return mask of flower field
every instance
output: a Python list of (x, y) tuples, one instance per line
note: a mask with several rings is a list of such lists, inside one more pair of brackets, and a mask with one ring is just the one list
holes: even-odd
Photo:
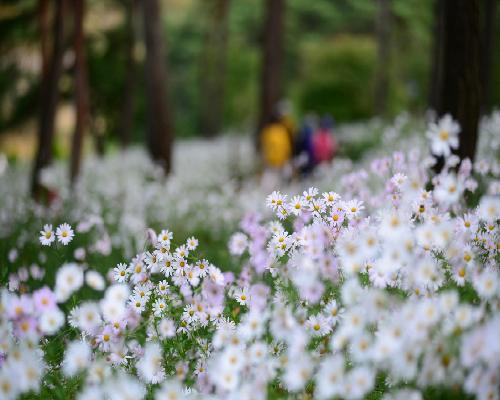
[[(64, 166), (56, 164), (44, 171), (42, 179), (51, 192), (50, 206), (38, 205), (28, 198), (28, 170), (23, 164), (0, 167), (0, 399), (278, 399), (433, 399), (456, 398), (499, 399), (500, 379), (500, 113), (482, 119), (476, 162), (461, 161), (452, 152), (458, 145), (459, 126), (448, 116), (428, 125), (401, 115), (389, 126), (362, 124), (341, 128), (340, 140), (353, 152), (378, 129), (380, 140), (361, 155), (347, 152), (305, 179), (269, 188), (259, 179), (251, 141), (235, 138), (177, 143), (172, 176), (165, 178), (142, 151), (135, 149), (86, 160), (77, 186), (69, 190)], [(444, 167), (436, 174), (433, 155), (442, 157)]]

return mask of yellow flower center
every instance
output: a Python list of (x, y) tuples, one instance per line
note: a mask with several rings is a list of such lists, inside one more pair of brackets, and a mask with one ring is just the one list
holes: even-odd
[(439, 138), (443, 141), (447, 141), (449, 138), (449, 132), (445, 130), (441, 130), (439, 134)]

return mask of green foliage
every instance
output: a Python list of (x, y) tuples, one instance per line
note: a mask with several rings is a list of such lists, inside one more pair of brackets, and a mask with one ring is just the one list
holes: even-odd
[(375, 47), (374, 41), (368, 37), (362, 36), (342, 35), (326, 40), (307, 43), (302, 52), (303, 56), (302, 63), (304, 67), (299, 81), (300, 85), (297, 90), (299, 109), (305, 112), (310, 111), (333, 114), (337, 120), (342, 121), (367, 118), (371, 115), (372, 109), (371, 95), (374, 75)]
[[(375, 30), (377, 2), (370, 0), (287, 0), (285, 14), (285, 55), (283, 76), (286, 96), (293, 100), (300, 114), (307, 111), (331, 112), (341, 121), (363, 119), (373, 116), (373, 94), (377, 48)], [(204, 58), (207, 30), (211, 25), (209, 0), (161, 1), (166, 47), (169, 89), (177, 137), (193, 136), (199, 133), (200, 108), (203, 103)], [(34, 58), (40, 51), (37, 0), (5, 0), (0, 7), (0, 133), (38, 115), (40, 73), (19, 60)], [(413, 112), (425, 110), (427, 106), (431, 55), (433, 43), (433, 0), (391, 0), (392, 15), (390, 41), (391, 55), (386, 67), (389, 73), (388, 116), (392, 116), (406, 109)], [(260, 85), (262, 28), (264, 15), (263, 1), (229, 1), (228, 36), (225, 76), (223, 127), (236, 130), (249, 127), (256, 119)], [(104, 122), (104, 130), (110, 138), (117, 135), (120, 124), (126, 77), (126, 7), (131, 3), (123, 0), (91, 1), (87, 1), (88, 15), (98, 6), (120, 17), (118, 26), (89, 32), (86, 38), (92, 117)], [(135, 74), (133, 134), (136, 141), (143, 140), (146, 125), (143, 59), (139, 57)], [(500, 46), (495, 43), (490, 97), (493, 104), (500, 105)], [(143, 50), (141, 4), (135, 12), (137, 47)], [(496, 32), (500, 30), (500, 7), (497, 7)], [(71, 66), (67, 65), (65, 80), (71, 81)], [(66, 87), (62, 97), (70, 101), (72, 94)], [(71, 46), (71, 27), (69, 22), (67, 46)]]

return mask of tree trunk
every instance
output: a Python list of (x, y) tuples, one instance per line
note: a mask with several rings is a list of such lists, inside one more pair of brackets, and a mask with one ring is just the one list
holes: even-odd
[(222, 124), (224, 101), (224, 88), (225, 78), (228, 23), (229, 0), (212, 0), (206, 2), (208, 10), (210, 22), (206, 33), (204, 61), (202, 73), (202, 82), (203, 98), (200, 128), (204, 135), (211, 137), (220, 132)]
[(482, 76), (481, 111), (483, 115), (491, 112), (491, 81), (493, 58), (493, 53), (495, 45), (495, 29), (496, 9), (498, 0), (485, 0), (481, 3), (482, 7), (481, 19), (482, 23), (481, 30), (481, 78)]
[(390, 61), (391, 45), (390, 41), (391, 31), (391, 0), (378, 0), (378, 12), (376, 24), (377, 42), (378, 49), (377, 52), (377, 67), (375, 85), (375, 102), (374, 106), (376, 114), (382, 116), (386, 114), (387, 110), (387, 103), (389, 88), (389, 75)]
[(162, 33), (161, 16), (158, 0), (142, 0), (144, 22), (143, 20), (146, 49), (145, 72), (146, 70), (146, 90), (148, 129), (147, 139), (149, 150), (154, 161), (158, 163), (164, 170), (165, 174), (169, 174), (171, 167), (171, 153), (172, 135), (173, 127), (167, 93), (167, 80), (166, 59), (164, 51), (164, 45)]
[(283, 94), (283, 84), (282, 73), (284, 62), (284, 22), (285, 0), (264, 0), (265, 4), (266, 14), (262, 42), (263, 57), (261, 71), (260, 110), (257, 133), (257, 147), (259, 142), (258, 137), (261, 130), (270, 119), (277, 105)]
[(441, 70), (443, 65), (442, 56), (443, 58), (443, 43), (444, 31), (443, 33), (444, 25), (444, 2), (441, 0), (434, 0), (434, 22), (433, 33), (434, 39), (432, 51), (431, 66), (431, 75), (429, 85), (429, 108), (434, 111), (438, 109), (439, 94), (441, 90), (441, 78), (442, 74)]
[(64, 49), (64, 20), (65, 16), (66, 0), (55, 0), (55, 15), (53, 23), (53, 40), (52, 53), (48, 65), (46, 74), (42, 76), (40, 106), (38, 133), (38, 145), (33, 168), (31, 190), (35, 199), (39, 199), (42, 194), (42, 187), (40, 183), (40, 174), (41, 170), (52, 162), (53, 153), (54, 124), (59, 95), (58, 85), (60, 77), (62, 73), (62, 61)]
[(85, 131), (87, 127), (89, 109), (88, 104), (88, 93), (87, 70), (83, 24), (85, 11), (85, 0), (74, 0), (73, 4), (74, 22), (74, 42), (75, 64), (75, 97), (76, 119), (75, 128), (72, 140), (70, 167), (70, 181), (73, 186), (80, 171), (81, 164), (83, 140)]
[(51, 50), (49, 41), (50, 35), (49, 0), (39, 0), (38, 7), (39, 30), (40, 36), (41, 49), (42, 71), (42, 76), (46, 76), (49, 66), (50, 54)]
[(439, 80), (441, 82), (437, 105), (437, 113), (441, 116), (449, 112), (460, 124), (461, 128), (459, 149), (457, 153), (461, 159), (467, 158), (474, 159), (478, 133), (478, 126), (480, 110), (480, 90), (481, 86), (480, 71), (480, 23), (479, 0), (441, 0), (443, 4), (443, 15), (442, 44), (443, 54)]
[(134, 55), (135, 41), (136, 32), (135, 29), (137, 0), (130, 0), (126, 2), (126, 12), (127, 16), (126, 23), (126, 66), (125, 85), (123, 95), (123, 99), (121, 116), (119, 128), (119, 140), (122, 148), (126, 148), (129, 144), (133, 128), (134, 118), (134, 95), (135, 89), (137, 68)]

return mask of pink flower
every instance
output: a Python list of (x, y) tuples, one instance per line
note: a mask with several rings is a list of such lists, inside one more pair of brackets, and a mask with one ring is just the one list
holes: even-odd
[(47, 311), (53, 309), (56, 305), (56, 300), (55, 295), (51, 289), (46, 286), (42, 288), (37, 290), (33, 293), (33, 299), (34, 305), (36, 310), (42, 312)]
[(18, 338), (29, 337), (36, 335), (37, 331), (37, 320), (33, 317), (26, 316), (19, 319), (14, 325), (14, 333)]
[(99, 347), (102, 351), (107, 352), (110, 350), (112, 344), (116, 342), (117, 338), (114, 333), (113, 329), (110, 325), (106, 325), (103, 329), (101, 333), (97, 337), (97, 342), (99, 345)]
[(15, 319), (31, 314), (33, 310), (33, 303), (31, 298), (26, 295), (22, 295), (21, 297), (13, 296), (10, 302), (8, 309), (8, 314), (10, 318)]

